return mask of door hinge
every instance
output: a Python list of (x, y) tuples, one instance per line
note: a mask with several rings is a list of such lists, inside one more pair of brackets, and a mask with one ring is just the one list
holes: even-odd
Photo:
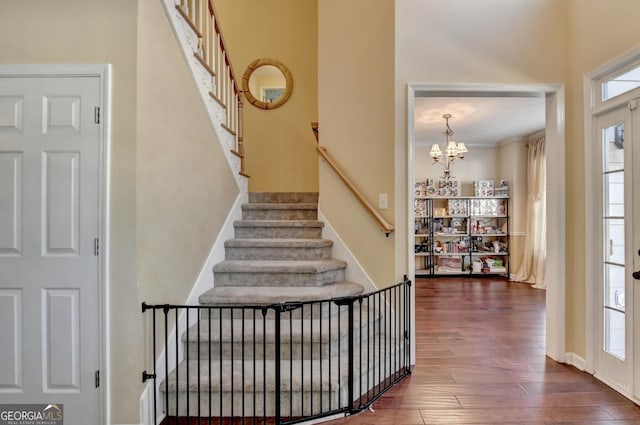
[(101, 371), (97, 370), (95, 372), (95, 388), (99, 388), (100, 386), (100, 372)]
[(96, 106), (94, 109), (94, 122), (97, 124), (101, 123), (100, 122), (100, 107)]
[(100, 247), (99, 244), (99, 240), (100, 239), (96, 238), (94, 240), (94, 255), (97, 256), (99, 255), (99, 251)]

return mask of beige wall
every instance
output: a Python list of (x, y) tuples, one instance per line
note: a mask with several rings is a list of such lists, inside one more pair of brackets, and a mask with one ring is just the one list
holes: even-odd
[[(566, 3), (555, 0), (536, 1), (472, 0), (431, 1), (407, 0), (350, 1), (346, 2), (323, 0), (319, 5), (319, 111), (323, 143), (344, 167), (368, 198), (375, 202), (378, 193), (389, 193), (393, 204), (383, 213), (397, 229), (390, 239), (380, 238), (375, 226), (321, 163), (320, 172), (321, 206), (325, 214), (378, 284), (387, 284), (402, 277), (407, 271), (407, 177), (406, 92), (408, 83), (544, 83), (565, 81), (567, 69)], [(393, 60), (395, 67), (391, 69), (388, 62)], [(354, 22), (359, 22), (355, 32)]]
[(509, 182), (509, 192), (510, 196), (509, 209), (509, 230), (510, 270), (511, 274), (515, 274), (519, 269), (522, 262), (524, 251), (524, 243), (526, 228), (527, 179), (527, 149), (525, 141), (516, 139), (501, 144), (497, 150), (497, 156), (498, 172), (501, 177)]
[(128, 0), (101, 1), (97, 0), (61, 0), (56, 2), (42, 1), (17, 2), (2, 1), (0, 17), (0, 63), (109, 63), (113, 65), (113, 87), (111, 157), (111, 200), (110, 293), (112, 309), (111, 363), (112, 392), (119, 399), (128, 402), (112, 406), (114, 421), (135, 423), (138, 419), (139, 380), (141, 352), (126, 349), (140, 345), (141, 332), (139, 308), (136, 285), (136, 209), (136, 52), (137, 1)]
[(238, 192), (237, 187), (212, 130), (159, 2), (155, 0), (130, 1), (63, 0), (53, 3), (45, 1), (21, 2), (3, 2), (0, 17), (0, 63), (111, 63), (113, 72), (111, 167), (110, 301), (111, 409), (112, 423), (139, 423), (140, 371), (146, 368), (140, 302), (184, 302), (193, 283)]
[[(138, 302), (184, 304), (207, 258), (239, 191), (189, 70), (172, 31), (161, 3), (156, 0), (139, 0), (137, 99), (137, 134), (136, 138), (137, 172), (137, 266)], [(149, 346), (152, 336), (147, 326), (143, 335), (146, 346), (140, 342), (131, 342), (123, 349), (143, 355), (147, 362), (137, 366), (137, 371), (151, 367)], [(136, 398), (125, 398), (114, 392), (113, 399), (114, 408), (124, 405), (136, 407)], [(134, 386), (139, 380), (134, 375), (114, 377), (120, 385)], [(133, 423), (132, 416), (122, 416), (114, 411), (115, 423)], [(139, 357), (123, 352), (118, 357)], [(135, 309), (136, 320), (141, 321), (139, 309)]]
[(246, 171), (251, 177), (249, 181), (249, 191), (318, 191), (318, 163), (315, 148), (316, 143), (309, 123), (318, 121), (317, 82), (317, 0), (280, 0), (262, 1), (240, 0), (215, 0), (215, 4), (224, 36), (227, 43), (236, 76), (241, 79), (247, 65), (257, 58), (272, 58), (280, 61), (290, 70), (293, 77), (293, 94), (286, 104), (275, 110), (261, 110), (246, 102), (244, 109), (244, 128)]
[(637, 19), (640, 15), (640, 2), (633, 0), (568, 0), (569, 10), (568, 28), (569, 52), (569, 73), (567, 97), (567, 216), (572, 218), (567, 223), (567, 273), (568, 277), (567, 306), (567, 351), (573, 351), (584, 357), (586, 351), (585, 342), (585, 263), (592, 260), (585, 258), (586, 237), (587, 229), (583, 212), (585, 207), (584, 166), (584, 129), (582, 79), (585, 74), (610, 61), (617, 56), (640, 44), (640, 34), (637, 30)]
[[(396, 0), (395, 144), (396, 150), (395, 175), (396, 189), (399, 193), (404, 189), (406, 172), (406, 85), (412, 83), (563, 83), (566, 78), (567, 67), (566, 2), (556, 0), (542, 0), (533, 2), (524, 0), (488, 0), (480, 2), (472, 0), (439, 0), (426, 2), (418, 0)], [(406, 268), (404, 263), (406, 243), (397, 243), (396, 258), (397, 274), (401, 274)], [(397, 223), (406, 214), (404, 197), (398, 196)], [(397, 238), (407, 233), (398, 229)]]
[[(498, 149), (491, 147), (468, 147), (469, 151), (465, 156), (464, 160), (456, 160), (451, 167), (453, 179), (461, 182), (462, 196), (473, 196), (473, 180), (499, 180), (507, 178), (499, 172), (498, 165)], [(433, 161), (429, 155), (431, 145), (425, 146), (414, 146), (414, 175), (416, 180), (424, 180), (430, 177), (438, 182), (443, 174), (443, 170), (441, 166), (433, 163)], [(441, 148), (443, 144), (441, 141)]]
[[(407, 215), (397, 216), (394, 210), (394, 133), (393, 129), (394, 67), (394, 0), (322, 0), (318, 2), (319, 24), (319, 42), (318, 88), (320, 135), (321, 143), (372, 204), (377, 205), (378, 193), (389, 194), (389, 210), (379, 211), (389, 221), (397, 226)], [(397, 238), (405, 236), (396, 231), (387, 238), (337, 177), (321, 161), (320, 166), (320, 207), (327, 218), (378, 286), (387, 286), (402, 279), (395, 274), (394, 253)], [(399, 196), (406, 199), (404, 187)]]
[(139, 293), (142, 300), (152, 303), (184, 303), (239, 191), (207, 114), (160, 2), (153, 0), (139, 0), (139, 14), (145, 17), (139, 24), (138, 79), (137, 184), (137, 213), (140, 218), (137, 228)]
[[(396, 129), (397, 151), (401, 152), (405, 136), (405, 85), (410, 82), (566, 83), (566, 177), (567, 227), (566, 231), (567, 311), (566, 350), (585, 358), (585, 294), (584, 281), (585, 257), (584, 184), (583, 111), (582, 78), (584, 74), (640, 43), (640, 34), (636, 30), (635, 20), (640, 14), (640, 3), (634, 0), (601, 1), (597, 0), (549, 0), (533, 2), (496, 0), (477, 2), (470, 0), (436, 1), (403, 0), (396, 2), (397, 49), (396, 74)], [(397, 155), (396, 182), (401, 188), (404, 161)], [(450, 22), (456, 22), (455, 30), (447, 30)], [(401, 265), (402, 254), (398, 254), (397, 264)]]

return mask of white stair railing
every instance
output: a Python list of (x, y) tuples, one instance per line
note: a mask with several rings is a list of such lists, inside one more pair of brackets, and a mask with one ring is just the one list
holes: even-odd
[(212, 0), (162, 0), (177, 39), (181, 47), (208, 112), (234, 175), (241, 191), (246, 192), (248, 175), (244, 168), (243, 121), (243, 95), (234, 72)]

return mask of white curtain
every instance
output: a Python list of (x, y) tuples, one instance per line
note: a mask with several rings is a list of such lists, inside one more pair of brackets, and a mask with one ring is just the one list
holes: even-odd
[(520, 269), (512, 279), (518, 281), (532, 283), (534, 288), (546, 289), (545, 275), (546, 257), (546, 167), (545, 140), (544, 136), (529, 142), (528, 147), (527, 170), (528, 188), (525, 244), (523, 261)]

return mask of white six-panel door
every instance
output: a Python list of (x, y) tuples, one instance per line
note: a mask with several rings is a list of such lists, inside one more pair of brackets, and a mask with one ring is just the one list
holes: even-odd
[(100, 368), (100, 324), (99, 281), (100, 177), (100, 129), (95, 108), (100, 105), (100, 79), (96, 77), (0, 77), (0, 399), (4, 403), (33, 403), (64, 404), (64, 424), (100, 424), (100, 391), (96, 384), (96, 373)]

